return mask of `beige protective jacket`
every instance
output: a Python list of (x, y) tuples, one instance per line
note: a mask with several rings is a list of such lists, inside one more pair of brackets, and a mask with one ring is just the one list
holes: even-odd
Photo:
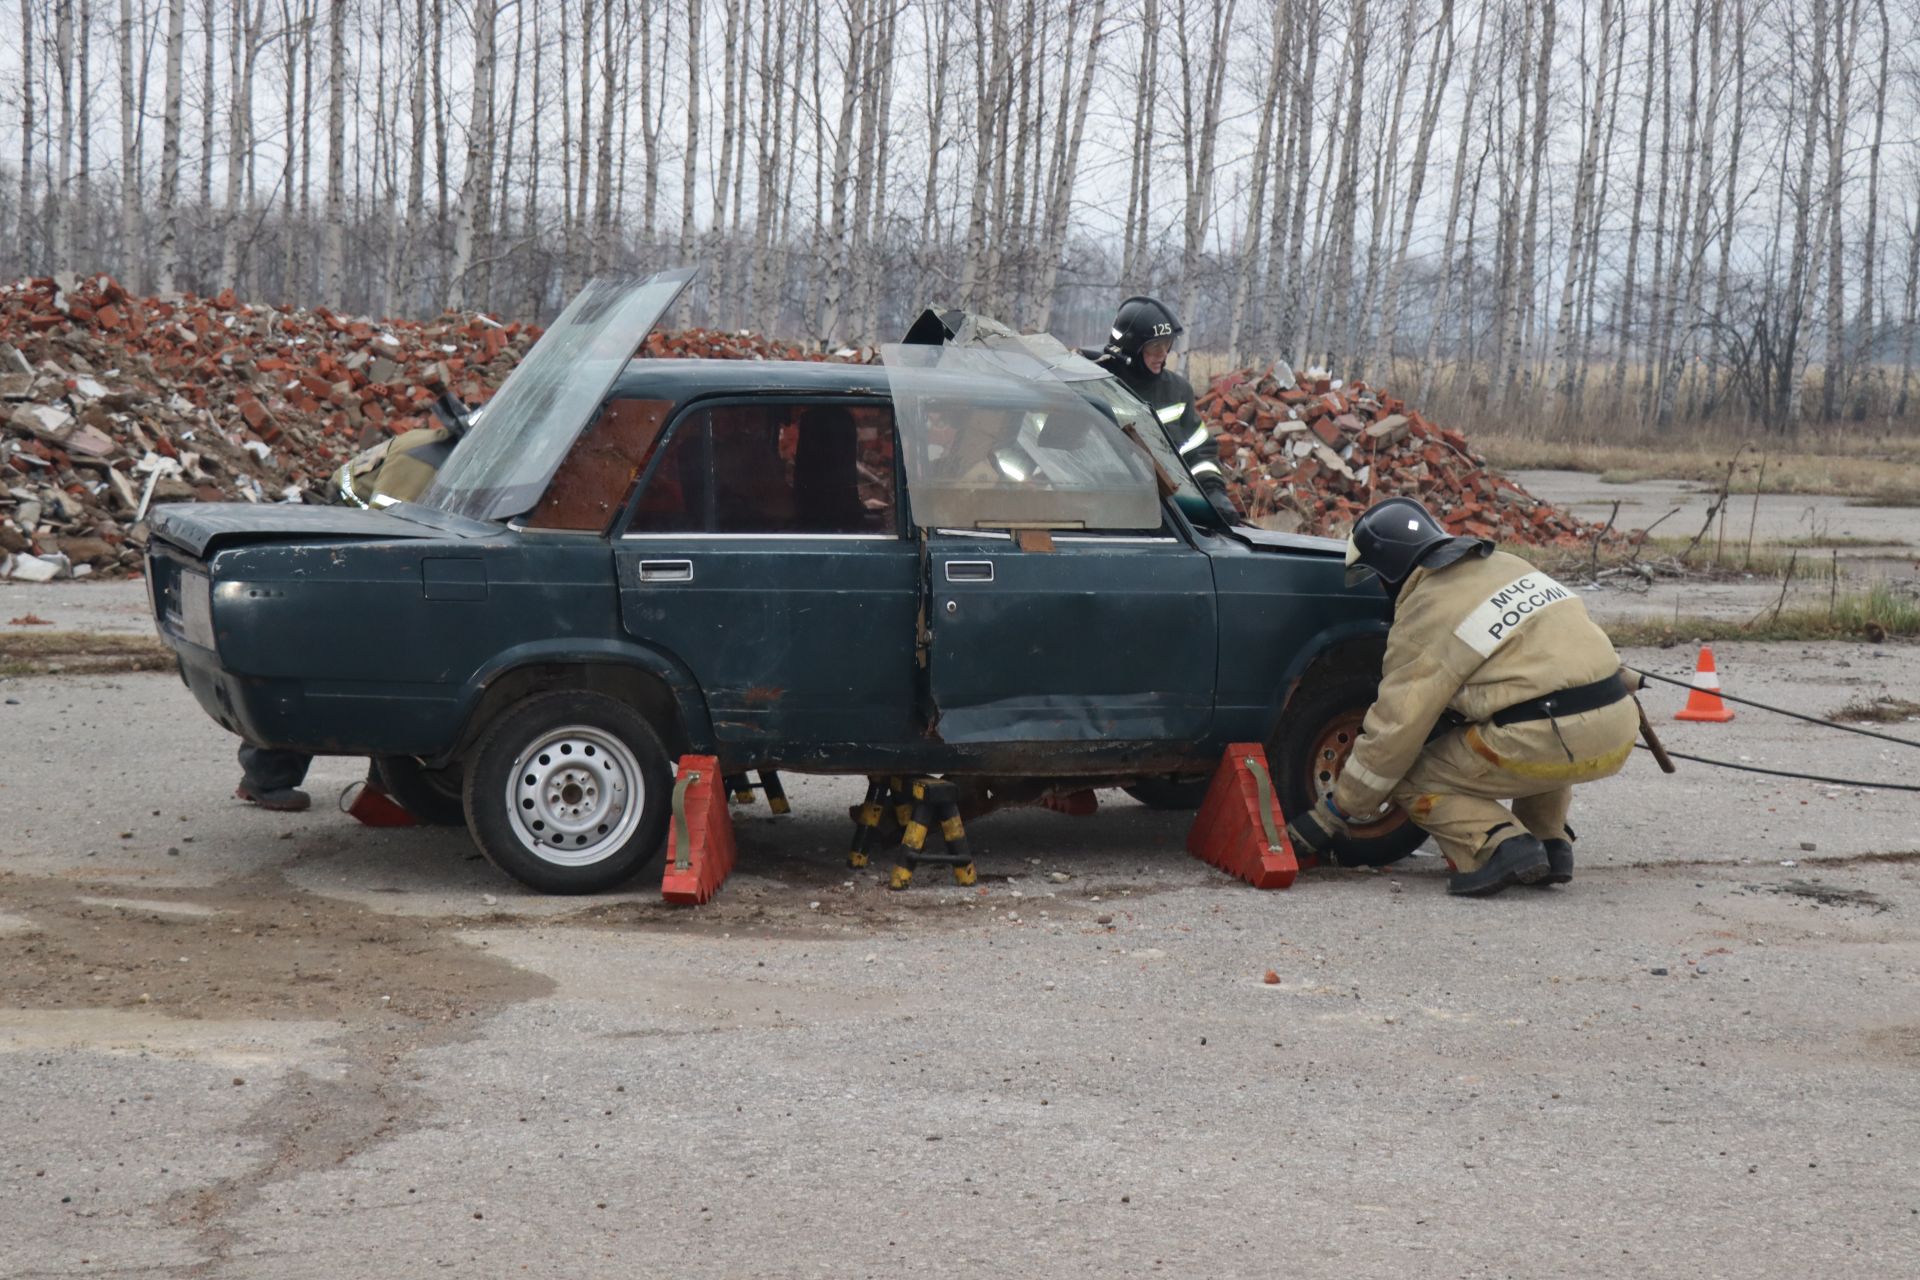
[(1497, 551), (1484, 558), (1472, 556), (1436, 571), (1416, 567), (1402, 588), (1389, 634), (1378, 693), (1334, 791), (1334, 802), (1345, 814), (1373, 813), (1412, 766), (1440, 715), (1450, 708), (1469, 722), (1482, 723), (1497, 711), (1526, 700), (1597, 681), (1620, 670), (1620, 661), (1610, 642), (1572, 591), (1516, 556)]
[(335, 474), (333, 483), (337, 501), (364, 507), (398, 501), (413, 501), (429, 486), (437, 473), (437, 464), (424, 461), (415, 454), (449, 439), (449, 432), (440, 426), (414, 429), (365, 449), (347, 461)]

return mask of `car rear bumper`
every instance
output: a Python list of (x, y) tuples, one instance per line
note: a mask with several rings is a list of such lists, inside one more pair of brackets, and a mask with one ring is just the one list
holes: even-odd
[(431, 757), (453, 748), (463, 724), (465, 708), (456, 691), (443, 686), (281, 679), (242, 676), (223, 668), (216, 653), (163, 631), (178, 656), (182, 678), (205, 712), (219, 724), (256, 745), (326, 755), (413, 755)]

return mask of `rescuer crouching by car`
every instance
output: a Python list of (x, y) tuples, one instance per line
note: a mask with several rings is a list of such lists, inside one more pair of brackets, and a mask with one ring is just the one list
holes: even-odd
[(1392, 497), (1371, 507), (1355, 524), (1347, 553), (1349, 586), (1376, 575), (1395, 604), (1378, 693), (1332, 794), (1288, 825), (1296, 849), (1315, 854), (1329, 848), (1355, 815), (1371, 815), (1389, 801), (1432, 835), (1452, 868), (1449, 893), (1485, 897), (1517, 884), (1544, 886), (1569, 882), (1573, 871), (1573, 834), (1566, 822), (1574, 785), (1616, 774), (1632, 750), (1640, 716), (1632, 696), (1641, 678), (1623, 668), (1609, 641), (1574, 593), (1516, 556), (1497, 551), (1489, 540), (1448, 535), (1418, 501)]
[[(337, 504), (377, 508), (417, 499), (427, 488), (458, 441), (465, 422), (464, 408), (445, 396), (434, 408), (441, 425), (414, 429), (361, 451), (337, 469), (329, 483), (329, 493)], [(303, 752), (259, 747), (243, 742), (236, 753), (244, 773), (235, 793), (236, 798), (277, 812), (300, 812), (310, 807), (310, 796), (300, 788), (314, 757)]]

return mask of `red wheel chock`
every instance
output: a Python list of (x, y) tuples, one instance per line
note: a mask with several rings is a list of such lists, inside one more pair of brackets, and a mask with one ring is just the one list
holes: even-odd
[(661, 893), (666, 902), (678, 905), (697, 905), (709, 901), (728, 877), (736, 862), (736, 846), (728, 808), (728, 792), (716, 757), (688, 755), (680, 759), (672, 796), (672, 813)]
[(1228, 746), (1186, 840), (1189, 853), (1261, 889), (1286, 889), (1295, 881), (1299, 867), (1287, 836), (1263, 748), (1255, 743), (1236, 743)]
[(418, 825), (417, 819), (386, 792), (377, 781), (370, 778), (363, 782), (345, 812), (365, 825), (376, 827), (405, 827)]

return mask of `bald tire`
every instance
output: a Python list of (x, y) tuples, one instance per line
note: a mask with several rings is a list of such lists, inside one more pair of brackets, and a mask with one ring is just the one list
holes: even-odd
[[(1268, 753), (1276, 772), (1276, 784), (1283, 812), (1290, 817), (1311, 810), (1321, 794), (1314, 784), (1316, 748), (1330, 726), (1344, 719), (1358, 720), (1373, 703), (1378, 681), (1374, 676), (1343, 674), (1302, 689), (1288, 706)], [(1397, 809), (1398, 823), (1365, 837), (1346, 835), (1335, 841), (1335, 853), (1340, 866), (1384, 866), (1412, 854), (1427, 838), (1426, 833)]]

